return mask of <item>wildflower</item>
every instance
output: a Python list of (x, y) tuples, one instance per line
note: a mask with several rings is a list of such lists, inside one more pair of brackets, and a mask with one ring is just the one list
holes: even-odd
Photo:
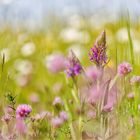
[(68, 114), (64, 111), (62, 111), (62, 113), (61, 111), (59, 115), (60, 117), (64, 122), (68, 120)]
[(97, 87), (91, 87), (91, 89), (89, 91), (89, 96), (87, 98), (87, 102), (90, 104), (95, 105), (101, 98), (103, 94), (102, 93), (101, 89), (97, 89)]
[(53, 89), (52, 89), (54, 93), (59, 93), (62, 89), (63, 88), (63, 84), (59, 82), (58, 82), (53, 85)]
[(9, 114), (4, 114), (6, 115), (2, 116), (2, 120), (1, 118), (2, 121), (7, 123), (8, 124), (12, 118), (11, 117)]
[(14, 110), (15, 109), (10, 106), (7, 106), (5, 109), (5, 113), (9, 114), (13, 113)]
[(140, 76), (133, 76), (130, 81), (130, 82), (132, 85), (135, 84), (140, 84)]
[(29, 98), (30, 98), (30, 101), (34, 103), (38, 103), (40, 99), (39, 98), (38, 94), (36, 93), (32, 93)]
[(103, 111), (106, 112), (111, 112), (113, 109), (113, 103), (108, 103), (103, 107)]
[(22, 104), (18, 106), (16, 110), (16, 116), (22, 118), (24, 118), (28, 116), (32, 111), (32, 109), (30, 105), (24, 104)]
[(21, 87), (26, 87), (24, 86), (28, 85), (29, 81), (30, 81), (30, 77), (27, 75), (21, 74), (17, 74), (15, 77), (16, 84), (20, 86)]
[(87, 117), (90, 119), (92, 119), (96, 117), (96, 112), (91, 110), (90, 109), (87, 113)]
[(35, 44), (32, 42), (28, 42), (30, 43), (26, 43), (21, 49), (21, 52), (23, 56), (31, 56), (35, 51)]
[(64, 106), (62, 105), (64, 104), (60, 97), (55, 97), (54, 101), (53, 102), (54, 107), (55, 106), (60, 105)]
[(42, 116), (45, 115), (44, 117), (48, 118), (46, 119), (51, 119), (52, 117), (52, 113), (48, 111), (45, 111), (41, 113)]
[(49, 56), (46, 58), (46, 63), (45, 61), (46, 65), (46, 66), (50, 72), (55, 73), (57, 73), (63, 71), (65, 67), (65, 60), (64, 56), (60, 53), (56, 53), (58, 54), (53, 54)]
[(125, 62), (121, 63), (118, 67), (118, 74), (121, 76), (125, 76), (131, 72), (132, 71), (132, 67), (128, 62)]
[(58, 128), (63, 124), (63, 120), (61, 118), (57, 117), (53, 118), (52, 117), (51, 123), (54, 128)]
[(44, 111), (38, 114), (36, 114), (35, 119), (35, 120), (39, 120), (47, 118), (47, 119), (51, 119), (52, 118), (52, 114), (51, 113), (47, 111)]
[(87, 66), (86, 73), (87, 77), (92, 80), (97, 80), (97, 79), (101, 74), (100, 70), (95, 67), (91, 66), (89, 66), (88, 68)]
[(10, 49), (8, 48), (2, 48), (4, 49), (0, 50), (0, 56), (3, 57), (4, 55), (5, 62), (8, 62), (10, 58)]
[(121, 28), (116, 32), (116, 39), (120, 42), (127, 42), (128, 40), (128, 33), (127, 28), (123, 28), (125, 27)]
[(69, 42), (67, 43), (74, 42), (83, 42), (83, 40), (87, 42), (89, 41), (90, 37), (88, 33), (84, 31), (84, 32), (78, 30), (70, 27), (68, 28), (66, 28), (63, 30), (62, 31), (60, 34), (61, 39), (65, 42)]
[(76, 57), (72, 51), (71, 52), (71, 57), (70, 55), (69, 59), (67, 63), (67, 64), (66, 68), (67, 66), (66, 71), (68, 77), (73, 77), (79, 75), (82, 71), (82, 67), (79, 61)]
[(17, 59), (14, 64), (15, 69), (21, 74), (23, 75), (27, 75), (31, 74), (33, 70), (33, 66), (31, 61), (27, 60)]
[(101, 35), (100, 37), (99, 35), (99, 37), (96, 41), (94, 45), (91, 49), (89, 53), (89, 55), (90, 61), (94, 62), (98, 67), (103, 67), (107, 62), (106, 47), (107, 49), (106, 42), (106, 35), (104, 30)]
[(130, 99), (134, 99), (135, 95), (134, 93), (130, 93), (126, 96)]

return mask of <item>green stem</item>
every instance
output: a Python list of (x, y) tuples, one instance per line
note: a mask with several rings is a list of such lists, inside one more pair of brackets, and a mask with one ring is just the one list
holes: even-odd
[(70, 129), (72, 138), (72, 140), (77, 140), (76, 137), (75, 131), (73, 127), (72, 120), (72, 116), (70, 112), (70, 109), (69, 108), (66, 100), (64, 100), (65, 105), (64, 103), (65, 107), (65, 109), (69, 114), (70, 121), (69, 124)]
[(116, 82), (119, 76), (117, 73), (113, 80), (112, 79), (109, 87), (109, 89), (110, 91)]

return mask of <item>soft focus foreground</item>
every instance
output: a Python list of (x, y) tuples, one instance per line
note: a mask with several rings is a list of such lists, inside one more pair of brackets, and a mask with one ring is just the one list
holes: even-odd
[(0, 127), (0, 139), (5, 140), (37, 139), (41, 140), (46, 139), (55, 140), (63, 140), (67, 139), (71, 140), (87, 140), (91, 139), (96, 140), (140, 140), (140, 97), (139, 93), (140, 79), (140, 38), (138, 34), (140, 31), (139, 24), (134, 23), (130, 26), (128, 22), (123, 19), (116, 21), (116, 23), (106, 23), (97, 27), (90, 19), (84, 20), (78, 16), (73, 24), (69, 22), (64, 24), (58, 22), (57, 26), (52, 24), (47, 32), (28, 32), (26, 29), (14, 31), (9, 28), (4, 29), (0, 31), (0, 52), (1, 56), (0, 85), (1, 96), (0, 100), (1, 104), (0, 109), (1, 120)]

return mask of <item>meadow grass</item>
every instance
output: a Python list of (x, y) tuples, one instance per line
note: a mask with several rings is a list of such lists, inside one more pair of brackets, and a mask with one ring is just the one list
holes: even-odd
[[(82, 21), (81, 27), (72, 27), (66, 24), (65, 26), (60, 24), (59, 26), (53, 25), (47, 31), (29, 32), (25, 29), (13, 30), (8, 27), (0, 31), (0, 51), (1, 55), (0, 84), (0, 103), (1, 101), (0, 112), (1, 117), (8, 114), (12, 116), (8, 123), (6, 119), (2, 119), (0, 123), (1, 127), (0, 132), (1, 139), (28, 139), (40, 139), (44, 140), (51, 139), (63, 140), (67, 139), (80, 140), (92, 139), (115, 140), (140, 140), (140, 121), (139, 117), (140, 113), (140, 102), (139, 87), (140, 83), (133, 85), (130, 84), (130, 80), (133, 75), (140, 75), (140, 48), (139, 35), (140, 29), (138, 23), (130, 23), (130, 21), (122, 20), (121, 19), (113, 23), (107, 23), (96, 29), (89, 21)], [(89, 88), (95, 84), (95, 80), (91, 82), (86, 75), (86, 68), (91, 65), (95, 66), (96, 65), (89, 60), (89, 56), (88, 54), (95, 41), (98, 36), (105, 28), (106, 32), (107, 52), (109, 61), (104, 68), (104, 72), (101, 79), (97, 79), (97, 86), (105, 95), (96, 106), (85, 101), (90, 92)], [(69, 50), (73, 50), (74, 54), (82, 66), (83, 72), (74, 78), (67, 77), (65, 70), (56, 70), (55, 67), (61, 65), (61, 59), (52, 64), (52, 56), (55, 54), (61, 54), (64, 58), (68, 58), (68, 54)], [(17, 116), (15, 110), (19, 104), (28, 104), (32, 107), (32, 111), (23, 122), (26, 124), (19, 124), (22, 128), (20, 129), (16, 127)], [(124, 61), (128, 62), (132, 65), (133, 69), (131, 73), (124, 77), (120, 77), (117, 75), (118, 65)], [(116, 98), (115, 105), (111, 108), (107, 108), (108, 111), (104, 112), (102, 110), (107, 101), (108, 93), (111, 89), (115, 92)], [(61, 126), (61, 120), (57, 118), (57, 122), (51, 120), (56, 119), (61, 111), (66, 111), (68, 116), (67, 121)], [(47, 111), (51, 112), (52, 118), (46, 118), (47, 114), (42, 118), (42, 116), (37, 114), (42, 112)], [(12, 113), (7, 112), (7, 106), (13, 108)], [(134, 98), (128, 98), (128, 94), (134, 92)], [(56, 104), (54, 100), (57, 96), (61, 98)], [(68, 28), (71, 30), (69, 34), (64, 32)], [(88, 111), (91, 111), (91, 118), (88, 117)]]

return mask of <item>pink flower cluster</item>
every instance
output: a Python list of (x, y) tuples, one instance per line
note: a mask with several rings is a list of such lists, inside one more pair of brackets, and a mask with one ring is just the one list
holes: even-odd
[(4, 114), (6, 115), (2, 116), (2, 120), (1, 118), (2, 121), (7, 123), (8, 124), (12, 118), (11, 117), (9, 114)]
[(101, 73), (101, 72), (98, 68), (93, 66), (90, 66), (86, 68), (86, 74), (89, 79), (93, 81), (98, 79), (100, 77)]
[(130, 82), (132, 85), (135, 84), (140, 84), (140, 76), (133, 76), (130, 81)]
[(24, 104), (22, 104), (18, 106), (16, 110), (16, 117), (19, 118), (24, 118), (28, 116), (32, 111), (32, 107), (30, 105)]
[(134, 99), (135, 95), (135, 93), (131, 92), (133, 93), (130, 93), (127, 95), (128, 99)]
[(62, 126), (60, 125), (64, 125), (62, 124), (68, 120), (68, 114), (64, 111), (63, 111), (59, 113), (59, 116), (57, 116), (53, 118), (52, 117), (51, 123), (54, 128), (58, 128)]
[(48, 58), (46, 63), (48, 63), (46, 65), (49, 71), (53, 73), (57, 73), (63, 71), (65, 67), (65, 60), (64, 56), (60, 53), (55, 53), (57, 54), (53, 54)]
[(54, 101), (53, 102), (54, 107), (55, 106), (60, 105), (64, 106), (62, 105), (64, 104), (60, 97), (55, 97)]
[(125, 62), (121, 63), (118, 67), (118, 74), (121, 76), (125, 76), (131, 72), (132, 71), (132, 67), (131, 64), (128, 63), (128, 62)]

